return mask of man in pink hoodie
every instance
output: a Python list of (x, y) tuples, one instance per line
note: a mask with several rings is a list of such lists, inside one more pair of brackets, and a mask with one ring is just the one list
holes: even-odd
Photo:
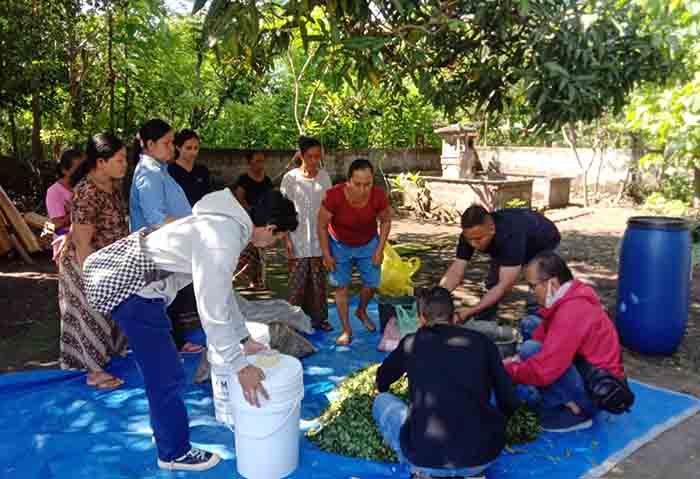
[(565, 432), (589, 428), (592, 424), (592, 418), (597, 411), (586, 392), (583, 376), (592, 367), (603, 369), (622, 380), (625, 376), (621, 360), (621, 350), (616, 329), (591, 287), (575, 279), (563, 259), (553, 252), (543, 252), (536, 256), (526, 267), (525, 278), (540, 307), (542, 320), (532, 333), (532, 337), (521, 345), (518, 355), (504, 360), (504, 365), (515, 383), (537, 387), (542, 400), (541, 422), (543, 429), (553, 432)]

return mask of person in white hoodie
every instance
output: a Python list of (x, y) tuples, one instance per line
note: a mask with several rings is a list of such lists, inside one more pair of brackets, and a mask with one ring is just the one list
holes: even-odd
[(192, 282), (201, 321), (207, 337), (209, 362), (214, 365), (230, 369), (237, 374), (247, 402), (259, 406), (259, 396), (268, 397), (262, 385), (264, 371), (247, 363), (245, 355), (261, 351), (265, 347), (253, 340), (247, 330), (232, 289), (232, 279), (240, 253), (249, 242), (260, 248), (269, 246), (297, 227), (297, 216), (293, 203), (277, 191), (270, 191), (248, 212), (240, 205), (231, 191), (226, 189), (205, 195), (194, 207), (192, 215), (172, 222), (149, 234), (144, 240), (144, 253), (152, 259), (164, 278), (149, 284), (127, 298), (113, 310), (112, 316), (126, 334), (135, 359), (143, 375), (158, 455), (158, 467), (171, 470), (202, 471), (215, 466), (221, 459), (215, 454), (192, 447), (189, 441), (189, 428), (187, 412), (180, 392), (184, 384), (184, 371), (170, 332), (171, 324), (165, 309), (181, 289)]

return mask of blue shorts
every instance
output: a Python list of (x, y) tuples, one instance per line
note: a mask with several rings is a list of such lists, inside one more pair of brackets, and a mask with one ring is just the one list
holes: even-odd
[(329, 282), (332, 287), (337, 288), (341, 288), (349, 286), (351, 282), (353, 263), (357, 266), (362, 280), (363, 286), (370, 288), (378, 288), (380, 283), (381, 275), (380, 267), (373, 264), (372, 257), (379, 243), (379, 239), (375, 236), (372, 240), (365, 245), (354, 247), (335, 240), (332, 236), (329, 238), (331, 253), (336, 262), (336, 267), (335, 271), (329, 273)]

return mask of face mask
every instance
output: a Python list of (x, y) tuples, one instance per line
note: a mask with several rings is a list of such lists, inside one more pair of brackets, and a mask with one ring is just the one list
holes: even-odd
[(552, 282), (548, 282), (547, 285), (545, 303), (545, 307), (550, 309), (557, 299), (556, 293), (552, 292), (551, 283)]

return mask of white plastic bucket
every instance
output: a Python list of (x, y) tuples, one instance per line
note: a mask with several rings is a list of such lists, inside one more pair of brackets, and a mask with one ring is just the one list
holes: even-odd
[[(235, 422), (233, 410), (233, 400), (231, 395), (231, 391), (234, 387), (240, 389), (240, 386), (237, 377), (230, 368), (215, 365), (211, 363), (211, 377), (216, 420), (224, 424), (233, 429)], [(247, 322), (246, 325), (253, 339), (264, 344), (269, 345), (270, 339), (268, 326), (260, 323)]]
[[(235, 431), (235, 444), (238, 472), (247, 479), (278, 479), (289, 475), (297, 468), (299, 460), (300, 438), (299, 426), (301, 402), (304, 394), (303, 379), (303, 370), (299, 359), (286, 355), (279, 355), (279, 360), (274, 366), (262, 367), (266, 376), (263, 385), (270, 396), (269, 400), (262, 400), (260, 409), (252, 406), (245, 400), (240, 384), (236, 380), (235, 387), (230, 392), (234, 413)], [(251, 356), (248, 361), (256, 365), (256, 356)]]

